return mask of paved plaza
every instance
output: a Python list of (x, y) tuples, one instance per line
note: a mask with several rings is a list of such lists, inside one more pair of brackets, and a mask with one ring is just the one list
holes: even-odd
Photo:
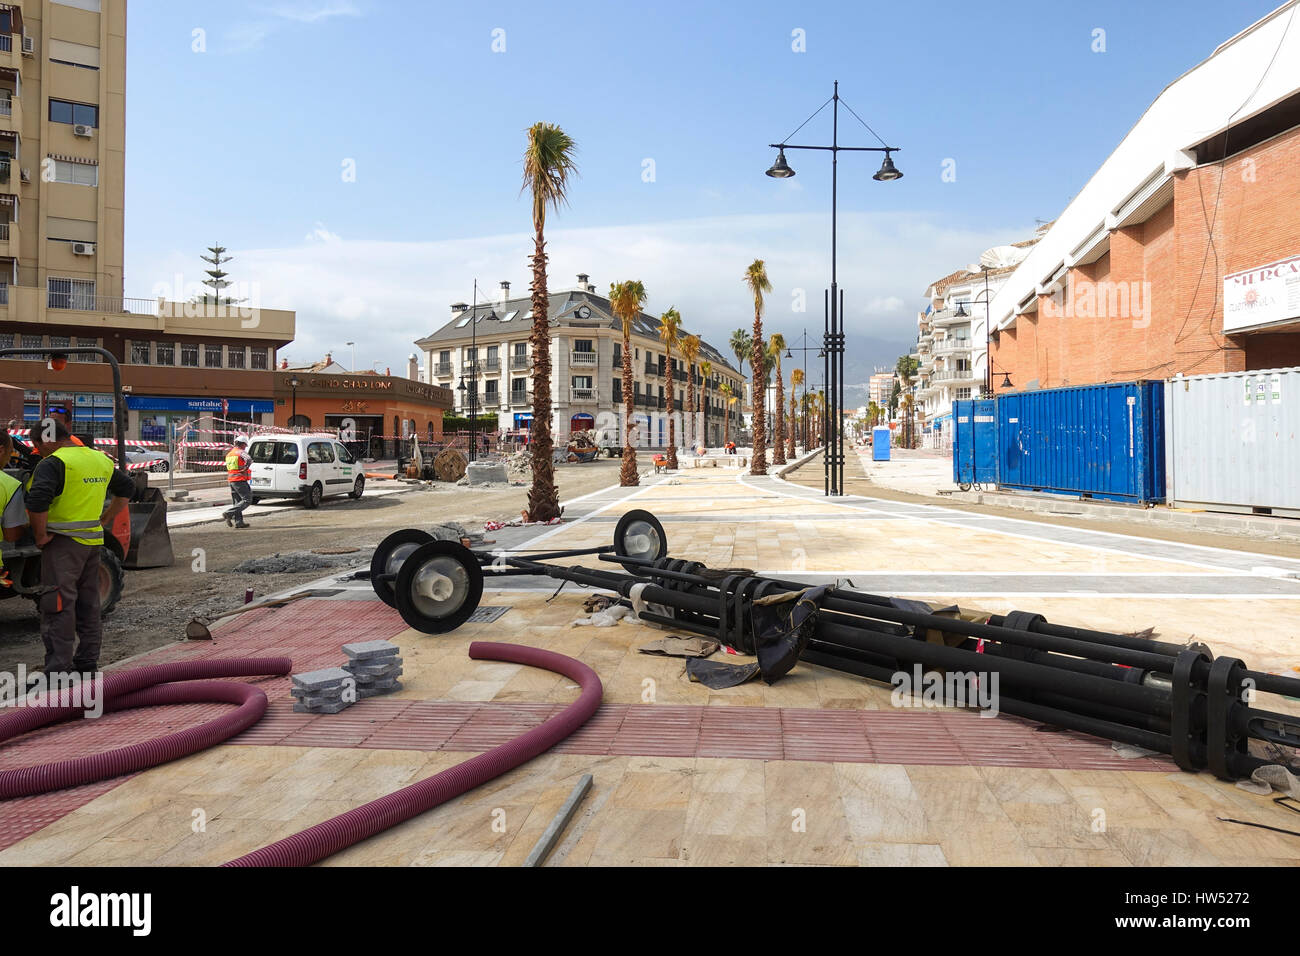
[[(519, 865), (584, 772), (594, 774), (594, 788), (547, 865), (819, 864), (824, 865), (1258, 865), (1300, 861), (1294, 837), (1222, 822), (1220, 816), (1293, 829), (1290, 812), (1207, 774), (1182, 774), (1166, 756), (1121, 756), (1109, 742), (1007, 716), (988, 718), (967, 711), (893, 707), (887, 687), (803, 662), (772, 687), (756, 681), (718, 692), (687, 680), (682, 661), (637, 652), (665, 632), (626, 620), (611, 628), (573, 627), (588, 591), (540, 578), (488, 580), (481, 605), (508, 609), (493, 623), (472, 623), (441, 637), (410, 631), (362, 580), (317, 581), (338, 594), (244, 615), (217, 630), (215, 643), (174, 644), (131, 661), (129, 666), (214, 657), (290, 655), (296, 673), (336, 664), (347, 641), (395, 641), (405, 662), (400, 693), (360, 702), (338, 715), (294, 714), (287, 677), (260, 680), (272, 702), (262, 721), (224, 745), (129, 777), (0, 804), (0, 864), (214, 865), (243, 854), (465, 760), (545, 720), (576, 697), (576, 685), (560, 675), (511, 664), (471, 661), (465, 651), (474, 640), (517, 642), (571, 655), (595, 669), (604, 683), (604, 704), (591, 721), (559, 747), (472, 792), (335, 856), (327, 865)], [(1204, 641), (1219, 655), (1240, 656), (1260, 670), (1290, 673), (1300, 660), (1291, 625), (1300, 602), (1300, 560), (879, 498), (828, 498), (793, 481), (710, 467), (648, 478), (638, 489), (610, 488), (568, 503), (562, 526), (494, 531), (495, 547), (545, 550), (607, 545), (622, 512), (646, 508), (662, 519), (673, 557), (966, 607), (1035, 610), (1055, 622), (1129, 633), (1152, 627), (1163, 642)], [(117, 747), (209, 719), (224, 708), (205, 704), (130, 711), (33, 733), (0, 751), (0, 769)]]

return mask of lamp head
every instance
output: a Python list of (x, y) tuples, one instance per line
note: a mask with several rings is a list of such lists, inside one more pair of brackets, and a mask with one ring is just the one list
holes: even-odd
[(769, 177), (781, 179), (793, 177), (796, 172), (789, 166), (785, 157), (783, 148), (780, 148), (776, 162), (765, 172)]

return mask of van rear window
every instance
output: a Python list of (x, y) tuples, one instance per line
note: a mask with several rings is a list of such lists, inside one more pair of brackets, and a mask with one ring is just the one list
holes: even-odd
[(298, 449), (296, 443), (291, 442), (262, 440), (264, 441), (254, 441), (251, 445), (249, 454), (253, 462), (259, 463), (282, 464), (295, 464), (298, 459)]

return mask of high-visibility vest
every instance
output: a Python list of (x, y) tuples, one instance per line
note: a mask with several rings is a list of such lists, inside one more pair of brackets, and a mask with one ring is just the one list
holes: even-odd
[(228, 481), (231, 483), (251, 481), (251, 460), (242, 452), (237, 449), (232, 448), (228, 453), (225, 459)]
[[(22, 486), (20, 481), (4, 471), (0, 471), (0, 516), (3, 514), (13, 496)], [(0, 569), (4, 566), (3, 557), (0, 555)]]
[(82, 544), (94, 546), (103, 545), (104, 537), (101, 520), (108, 489), (108, 482), (115, 468), (112, 460), (102, 453), (86, 447), (66, 446), (55, 450), (52, 455), (64, 462), (65, 474), (63, 490), (52, 502), (47, 517), (47, 531), (64, 535)]

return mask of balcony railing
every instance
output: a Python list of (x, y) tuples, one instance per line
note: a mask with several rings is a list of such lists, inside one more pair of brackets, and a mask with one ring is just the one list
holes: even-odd
[(970, 351), (971, 347), (971, 340), (967, 338), (957, 338), (935, 343), (934, 352), (937, 354), (943, 354), (957, 352)]
[(510, 370), (517, 370), (525, 369), (530, 367), (530, 358), (526, 355), (512, 355), (510, 359)]
[(570, 387), (570, 401), (594, 401), (597, 396), (597, 388)]
[(47, 308), (53, 309), (102, 312), (109, 313), (124, 313), (156, 316), (158, 312), (158, 299), (98, 296), (74, 290), (58, 291), (51, 290), (47, 292)]
[(0, 222), (0, 241), (8, 241), (10, 237), (9, 222)]
[(449, 362), (440, 362), (435, 364), (435, 374), (439, 376), (451, 376), (453, 373), (453, 363)]
[(0, 116), (12, 116), (12, 98), (4, 98), (0, 100)]
[(933, 373), (931, 381), (934, 382), (949, 381), (974, 380), (976, 373), (973, 369), (961, 369), (957, 370), (947, 370), (937, 371)]
[(500, 371), (501, 364), (499, 359), (495, 358), (489, 358), (484, 364), (486, 371), (491, 372)]
[(510, 394), (510, 404), (516, 406), (531, 405), (533, 400), (533, 392), (530, 390), (512, 390)]
[(594, 352), (576, 351), (571, 351), (570, 360), (571, 365), (580, 366), (595, 366), (598, 362), (598, 353)]
[(0, 52), (12, 52), (12, 35), (8, 34), (0, 34)]

